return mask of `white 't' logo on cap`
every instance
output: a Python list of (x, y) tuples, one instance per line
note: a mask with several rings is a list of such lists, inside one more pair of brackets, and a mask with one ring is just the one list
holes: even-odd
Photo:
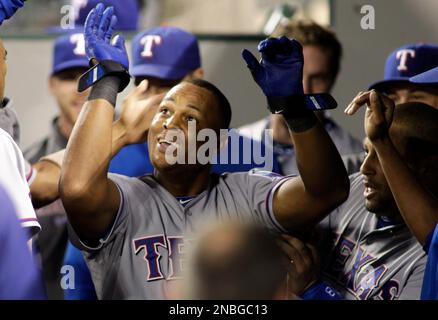
[(156, 45), (160, 45), (162, 41), (162, 40), (161, 36), (155, 35), (145, 35), (140, 41), (141, 45), (145, 46), (144, 47), (143, 51), (141, 52), (141, 56), (144, 57), (153, 57), (153, 47)]
[(85, 42), (84, 35), (81, 33), (77, 33), (79, 34), (73, 34), (70, 38), (71, 43), (75, 45), (75, 47), (73, 51), (75, 55), (85, 56), (86, 53), (85, 48)]
[(410, 58), (415, 58), (415, 51), (411, 49), (405, 49), (398, 51), (396, 54), (396, 59), (401, 61), (398, 67), (397, 68), (398, 71), (407, 71), (408, 69), (406, 63), (407, 65), (408, 56), (412, 57)]

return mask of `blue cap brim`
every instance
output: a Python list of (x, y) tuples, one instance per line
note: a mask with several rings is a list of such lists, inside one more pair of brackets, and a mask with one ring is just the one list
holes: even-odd
[(388, 85), (393, 84), (397, 82), (410, 82), (410, 78), (408, 77), (396, 77), (388, 79), (379, 81), (372, 84), (368, 87), (368, 90), (378, 89)]
[(130, 70), (130, 74), (135, 77), (154, 77), (167, 80), (178, 80), (183, 78), (192, 71), (187, 69), (177, 68), (173, 66), (155, 65), (139, 65), (131, 68)]
[(425, 72), (410, 78), (410, 80), (412, 83), (421, 84), (438, 84), (438, 67)]
[(73, 60), (67, 61), (63, 63), (56, 65), (52, 71), (52, 74), (54, 74), (67, 69), (76, 68), (89, 68), (89, 62), (83, 59), (76, 59), (78, 60)]

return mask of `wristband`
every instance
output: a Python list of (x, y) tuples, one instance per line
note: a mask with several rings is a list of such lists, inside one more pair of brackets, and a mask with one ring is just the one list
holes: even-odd
[(120, 79), (116, 76), (110, 75), (101, 79), (98, 83), (93, 86), (90, 94), (88, 98), (88, 101), (99, 99), (103, 99), (107, 101), (114, 107), (116, 106), (116, 102), (118, 91), (119, 86), (120, 88)]
[(305, 110), (301, 109), (298, 111), (294, 111), (294, 116), (292, 117), (289, 115), (285, 115), (284, 117), (287, 124), (290, 130), (294, 133), (300, 133), (308, 130), (316, 126), (318, 122), (318, 120), (314, 113), (312, 111), (304, 109)]
[(127, 70), (119, 63), (115, 61), (109, 60), (105, 60), (100, 62), (96, 65), (92, 67), (84, 74), (80, 77), (78, 85), (78, 91), (82, 92), (99, 82), (102, 78), (109, 76), (114, 76), (120, 79), (119, 83), (119, 87), (117, 88), (117, 92), (123, 91), (130, 82), (130, 76)]

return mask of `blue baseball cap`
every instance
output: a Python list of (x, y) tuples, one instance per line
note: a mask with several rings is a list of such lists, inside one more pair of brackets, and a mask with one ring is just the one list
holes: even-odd
[(176, 80), (181, 79), (194, 70), (201, 67), (201, 63), (199, 47), (196, 37), (192, 34), (176, 27), (167, 26), (169, 27), (157, 27), (149, 29), (135, 36), (132, 42), (132, 60), (131, 75), (135, 77), (154, 77), (167, 80)]
[(410, 82), (410, 78), (433, 68), (438, 66), (438, 46), (427, 44), (410, 44), (399, 48), (392, 52), (388, 57), (386, 61), (384, 75), (384, 80), (376, 82), (370, 85), (368, 89), (378, 89), (395, 82)]
[(420, 74), (410, 78), (411, 83), (422, 84), (426, 84), (437, 85), (438, 83), (438, 67), (432, 69)]
[(68, 69), (73, 68), (81, 68), (79, 67), (88, 68), (89, 66), (89, 62), (85, 52), (85, 42), (83, 33), (76, 33), (74, 34), (69, 34), (61, 36), (55, 41), (53, 52), (53, 61), (52, 74)]

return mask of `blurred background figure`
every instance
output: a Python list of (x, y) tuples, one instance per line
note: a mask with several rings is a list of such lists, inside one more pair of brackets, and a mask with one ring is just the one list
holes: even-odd
[(224, 300), (239, 300), (252, 299), (257, 300), (288, 299), (286, 282), (288, 269), (288, 260), (272, 235), (265, 229), (256, 226), (235, 224), (222, 224), (200, 237), (196, 242), (192, 258), (187, 260), (191, 262), (189, 269), (189, 274), (185, 280), (185, 295), (191, 299)]

